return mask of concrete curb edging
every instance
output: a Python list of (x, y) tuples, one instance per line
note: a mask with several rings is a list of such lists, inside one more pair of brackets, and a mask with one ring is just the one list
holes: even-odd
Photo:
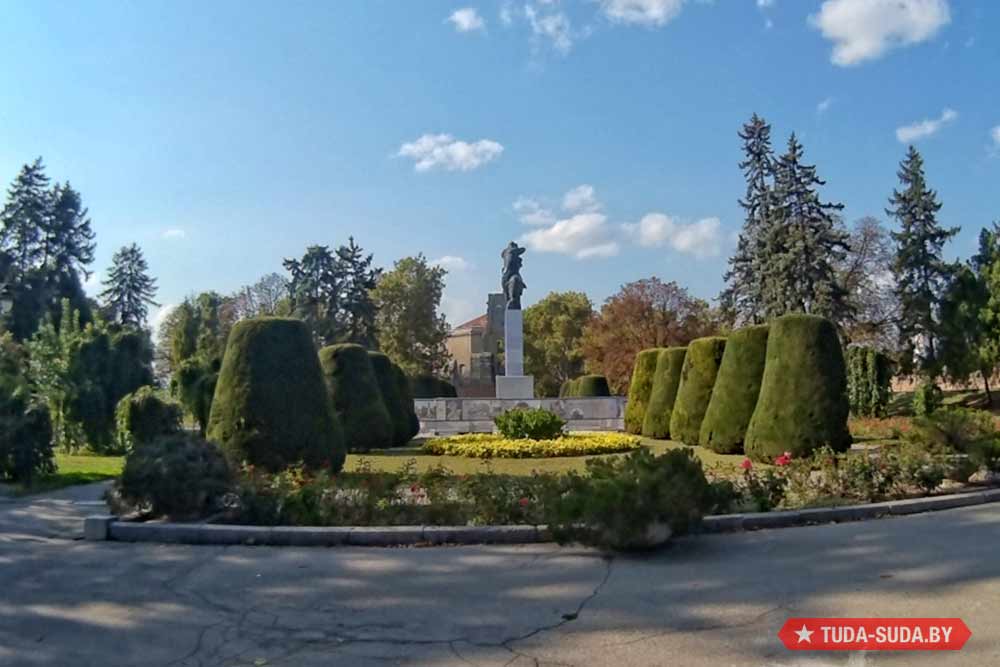
[[(551, 542), (551, 537), (546, 526), (510, 525), (506, 526), (403, 526), (381, 527), (326, 527), (256, 526), (195, 523), (125, 522), (112, 515), (95, 515), (84, 519), (84, 536), (86, 540), (211, 545), (328, 546), (391, 546), (459, 544), (525, 544)], [(984, 491), (848, 506), (782, 511), (708, 516), (702, 520), (701, 533), (717, 533), (779, 528), (837, 522), (855, 521), (951, 509), (1000, 501), (1000, 488)]]

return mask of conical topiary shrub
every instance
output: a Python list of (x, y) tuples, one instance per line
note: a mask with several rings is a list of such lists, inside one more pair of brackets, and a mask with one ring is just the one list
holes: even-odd
[(341, 429), (332, 410), (309, 330), (301, 320), (267, 317), (241, 321), (232, 328), (213, 399), (207, 432), (209, 438), (219, 444), (231, 460), (248, 463), (276, 471), (300, 461), (314, 467), (329, 465), (337, 472), (342, 468), (346, 454)]
[(602, 375), (591, 374), (582, 376), (574, 380), (573, 397), (607, 397), (611, 395), (609, 386), (606, 377)]
[(383, 399), (370, 358), (365, 348), (356, 344), (346, 343), (323, 347), (319, 353), (320, 363), (333, 408), (343, 427), (346, 445), (349, 450), (360, 451), (391, 447), (393, 443), (393, 422)]
[(672, 411), (669, 431), (671, 439), (692, 446), (698, 444), (701, 425), (710, 400), (717, 373), (726, 345), (726, 339), (722, 337), (707, 337), (694, 340), (688, 345), (681, 373), (677, 396)]
[(369, 350), (368, 354), (381, 396), (388, 413), (392, 427), (392, 441), (394, 445), (402, 445), (409, 441), (410, 422), (409, 417), (401, 399), (394, 374), (392, 361), (383, 353)]
[(816, 449), (826, 445), (839, 452), (848, 449), (852, 440), (847, 425), (849, 406), (846, 391), (846, 370), (841, 346), (835, 326), (828, 320), (817, 316), (796, 314), (779, 317), (770, 324), (765, 365), (759, 398), (746, 434), (745, 451), (751, 459), (769, 463), (786, 451), (797, 457), (806, 456)]
[(699, 441), (700, 445), (719, 453), (730, 454), (742, 452), (746, 431), (757, 403), (764, 370), (769, 329), (767, 325), (745, 327), (729, 336), (706, 414), (701, 426)]
[(393, 363), (392, 368), (393, 376), (397, 386), (397, 390), (407, 416), (407, 432), (406, 442), (408, 442), (420, 432), (420, 422), (415, 409), (414, 401), (410, 386), (409, 380), (405, 373), (399, 365)]
[(625, 430), (629, 433), (637, 434), (641, 433), (647, 405), (652, 388), (652, 382), (655, 371), (658, 355), (662, 348), (650, 348), (639, 352), (636, 357), (629, 389), (624, 419)]
[(680, 381), (686, 349), (682, 347), (673, 347), (659, 351), (650, 397), (643, 424), (642, 435), (658, 439), (666, 439), (670, 437), (670, 421)]
[(453, 384), (436, 376), (424, 374), (413, 376), (410, 380), (411, 393), (416, 398), (452, 398), (457, 397), (457, 391)]

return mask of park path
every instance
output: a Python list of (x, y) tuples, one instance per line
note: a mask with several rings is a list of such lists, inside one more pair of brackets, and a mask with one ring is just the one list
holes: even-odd
[[(881, 521), (683, 538), (664, 551), (649, 556), (605, 558), (596, 552), (548, 545), (379, 549), (341, 548), (206, 547), (78, 541), (77, 517), (88, 513), (95, 489), (0, 503), (0, 665), (161, 665), (297, 665), (528, 666), (541, 665), (833, 667), (1000, 664), (1000, 505), (995, 504)], [(775, 634), (789, 616), (960, 616), (974, 632), (963, 652), (948, 654), (792, 655), (781, 647)]]

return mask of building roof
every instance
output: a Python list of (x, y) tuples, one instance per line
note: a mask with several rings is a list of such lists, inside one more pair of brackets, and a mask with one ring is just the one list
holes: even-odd
[(484, 314), (475, 318), (453, 328), (452, 332), (463, 330), (469, 330), (478, 328), (481, 329), (485, 329), (488, 325), (488, 314)]

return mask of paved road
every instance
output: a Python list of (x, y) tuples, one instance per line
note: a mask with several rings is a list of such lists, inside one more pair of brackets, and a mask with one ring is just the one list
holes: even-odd
[[(0, 665), (155, 665), (159, 666), (234, 665), (440, 665), (444, 666), (645, 665), (800, 667), (907, 665), (1000, 665), (1000, 504), (874, 522), (684, 538), (655, 556), (606, 559), (591, 551), (550, 546), (399, 549), (156, 546), (74, 541), (79, 518), (95, 508), (72, 502), (93, 500), (100, 492), (88, 489), (50, 498), (0, 503)], [(975, 635), (960, 654), (794, 655), (780, 646), (775, 633), (788, 616), (875, 616), (962, 616)]]

